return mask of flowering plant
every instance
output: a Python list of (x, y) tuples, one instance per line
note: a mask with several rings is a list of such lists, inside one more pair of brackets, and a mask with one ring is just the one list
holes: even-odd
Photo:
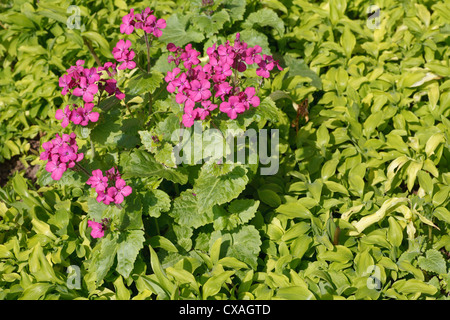
[[(282, 70), (278, 62), (268, 55), (261, 55), (262, 48), (259, 46), (249, 47), (247, 43), (241, 41), (238, 33), (232, 46), (228, 40), (225, 44), (217, 45), (215, 44), (207, 49), (208, 61), (204, 66), (200, 66), (199, 52), (192, 48), (191, 44), (186, 45), (184, 49), (169, 42), (167, 49), (174, 54), (169, 56), (168, 60), (175, 63), (177, 67), (170, 71), (165, 78), (168, 84), (167, 90), (172, 93), (176, 92), (176, 103), (184, 104), (183, 125), (190, 128), (197, 119), (204, 120), (219, 106), (219, 111), (227, 114), (230, 119), (236, 119), (238, 115), (252, 107), (256, 107), (261, 103), (254, 87), (240, 88), (241, 82), (239, 74), (245, 71), (247, 67), (255, 64), (259, 65), (255, 73), (262, 78), (269, 78), (270, 72), (275, 66), (280, 70)], [(184, 72), (179, 68), (180, 64), (184, 67)]]
[[(61, 126), (55, 138), (42, 144), (41, 160), (46, 161), (47, 182), (63, 185), (70, 184), (82, 189), (77, 194), (87, 213), (82, 230), (86, 230), (95, 244), (89, 267), (89, 275), (98, 282), (105, 278), (113, 261), (117, 256), (117, 272), (125, 277), (129, 277), (139, 252), (150, 233), (152, 239), (161, 239), (167, 243), (179, 239), (183, 243), (179, 250), (192, 251), (192, 241), (182, 241), (183, 234), (190, 234), (200, 227), (213, 224), (216, 210), (230, 210), (255, 215), (260, 201), (236, 199), (243, 191), (255, 173), (256, 165), (243, 163), (227, 163), (218, 157), (216, 162), (201, 165), (176, 162), (175, 155), (179, 142), (176, 134), (180, 128), (193, 129), (195, 121), (216, 127), (223, 134), (230, 126), (245, 129), (250, 126), (263, 128), (264, 121), (275, 120), (278, 111), (273, 101), (266, 97), (260, 98), (261, 91), (273, 72), (283, 70), (279, 63), (260, 44), (249, 45), (238, 32), (233, 40), (219, 41), (206, 48), (204, 56), (196, 44), (178, 45), (171, 41), (164, 40), (166, 20), (157, 17), (152, 9), (146, 8), (141, 11), (132, 9), (121, 18), (120, 35), (111, 51), (114, 60), (102, 63), (96, 58), (97, 66), (86, 66), (85, 60), (78, 59), (59, 79), (60, 92), (67, 102), (56, 111), (55, 118)], [(242, 232), (258, 239), (252, 226), (246, 226), (243, 221), (237, 224), (235, 232)], [(252, 254), (244, 259), (249, 265), (255, 266), (256, 256)], [(161, 231), (168, 227), (174, 230), (165, 234)], [(202, 150), (194, 146), (194, 152), (200, 155)], [(151, 59), (155, 52), (161, 56), (157, 59)]]

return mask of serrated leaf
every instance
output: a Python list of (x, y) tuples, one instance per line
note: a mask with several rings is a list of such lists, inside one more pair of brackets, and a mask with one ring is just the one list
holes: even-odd
[(257, 265), (257, 258), (260, 251), (261, 242), (259, 233), (253, 225), (245, 225), (228, 232), (219, 230), (215, 231), (211, 234), (210, 245), (214, 244), (217, 239), (221, 237), (222, 239), (222, 250), (225, 250), (225, 256), (229, 257), (233, 257), (240, 261), (245, 263), (255, 269)]
[(173, 43), (178, 46), (183, 46), (188, 43), (193, 42), (201, 42), (204, 38), (203, 34), (189, 27), (189, 22), (192, 17), (191, 15), (185, 15), (181, 16), (178, 14), (172, 14), (166, 21), (166, 27), (163, 31), (163, 33), (159, 40), (167, 44), (169, 43)]
[(225, 174), (218, 177), (213, 174), (216, 164), (205, 163), (201, 169), (199, 175), (194, 184), (193, 191), (196, 195), (198, 206), (200, 212), (211, 210), (214, 205), (219, 205), (230, 201), (237, 197), (245, 188), (249, 180), (247, 175), (247, 171), (242, 165), (233, 165), (232, 170)]
[(117, 270), (123, 277), (127, 278), (130, 274), (134, 266), (134, 263), (138, 254), (143, 247), (143, 243), (145, 240), (144, 231), (140, 230), (132, 230), (127, 232), (119, 238), (117, 252)]
[(166, 167), (162, 164), (156, 161), (154, 157), (149, 153), (145, 151), (141, 150), (135, 150), (131, 155), (124, 168), (124, 172), (123, 177), (125, 179), (131, 177), (145, 177), (158, 176), (165, 179), (172, 181), (176, 183), (184, 184), (187, 182), (188, 176), (186, 171), (184, 168), (180, 168), (174, 169)]
[(168, 214), (175, 219), (178, 224), (183, 226), (197, 228), (206, 224), (212, 222), (213, 215), (212, 211), (212, 207), (209, 209), (201, 208), (198, 202), (198, 197), (194, 194), (192, 189), (188, 189), (180, 194), (173, 202), (173, 207)]
[(268, 8), (264, 8), (251, 13), (246, 19), (243, 25), (244, 28), (253, 28), (255, 24), (262, 27), (269, 26), (275, 29), (281, 37), (284, 33), (284, 22), (278, 16), (274, 11)]
[(194, 25), (208, 37), (211, 36), (221, 30), (226, 22), (230, 20), (230, 18), (226, 10), (222, 10), (217, 12), (211, 15), (200, 15), (193, 19)]
[(157, 189), (155, 190), (151, 190), (146, 192), (142, 197), (142, 212), (152, 217), (156, 217), (156, 218), (160, 216), (162, 212), (166, 212), (170, 210), (171, 205), (171, 201), (169, 195), (165, 192), (161, 190)]
[(246, 0), (226, 0), (222, 1), (224, 9), (228, 11), (231, 19), (235, 21), (244, 19), (243, 18), (246, 10)]
[(106, 276), (113, 264), (115, 259), (118, 246), (117, 245), (117, 237), (112, 233), (108, 233), (105, 237), (101, 238), (100, 242), (95, 246), (91, 254), (92, 260), (89, 266), (89, 273), (95, 274), (95, 279), (98, 284)]
[(446, 262), (444, 258), (440, 252), (435, 249), (430, 249), (425, 252), (425, 257), (422, 256), (418, 258), (418, 264), (420, 268), (426, 271), (436, 273), (440, 275), (442, 274), (446, 274), (447, 272)]
[(134, 95), (140, 95), (148, 93), (152, 93), (161, 85), (164, 76), (161, 72), (154, 71), (149, 74), (145, 74), (141, 73), (129, 80), (127, 84), (127, 94)]

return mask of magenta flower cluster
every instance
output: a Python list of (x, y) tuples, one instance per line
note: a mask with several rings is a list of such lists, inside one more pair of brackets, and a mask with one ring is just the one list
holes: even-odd
[(56, 111), (55, 118), (58, 120), (62, 120), (61, 126), (64, 128), (71, 122), (77, 125), (87, 126), (91, 122), (97, 122), (99, 118), (99, 112), (93, 112), (94, 104), (92, 103), (86, 103), (84, 107), (79, 107), (75, 104), (73, 104), (71, 109), (69, 104), (63, 109), (59, 109)]
[(102, 202), (107, 205), (112, 203), (119, 204), (124, 201), (124, 197), (129, 196), (132, 192), (132, 188), (129, 186), (127, 186), (125, 180), (122, 179), (120, 174), (117, 169), (113, 167), (105, 172), (104, 176), (102, 170), (98, 169), (92, 171), (92, 176), (88, 179), (86, 183), (92, 187), (90, 188), (94, 188), (97, 193), (97, 201)]
[(133, 7), (130, 11), (130, 13), (122, 17), (122, 23), (120, 26), (120, 32), (123, 34), (130, 34), (136, 29), (141, 29), (147, 33), (152, 35), (158, 38), (162, 36), (162, 31), (166, 26), (166, 21), (163, 19), (157, 19), (155, 15), (152, 13), (155, 12), (148, 7), (140, 13), (134, 13)]
[[(249, 47), (247, 43), (241, 41), (238, 33), (232, 46), (228, 41), (224, 44), (216, 46), (216, 44), (206, 50), (209, 60), (204, 66), (200, 65), (199, 52), (192, 48), (191, 44), (186, 45), (185, 48), (178, 47), (171, 43), (167, 47), (168, 51), (173, 53), (168, 58), (169, 63), (173, 62), (178, 66), (168, 73), (164, 80), (168, 83), (167, 90), (171, 93), (176, 93), (176, 102), (184, 105), (184, 113), (182, 117), (182, 122), (185, 127), (191, 127), (195, 120), (203, 120), (210, 116), (212, 111), (219, 107), (220, 111), (227, 114), (230, 119), (236, 119), (238, 115), (252, 107), (256, 107), (261, 103), (254, 87), (241, 88), (237, 74), (246, 70), (249, 65), (257, 64), (256, 74), (263, 78), (268, 78), (272, 69), (276, 66), (279, 70), (283, 70), (271, 55), (261, 55), (262, 50), (260, 46)], [(181, 71), (181, 64), (185, 71)], [(216, 105), (215, 101), (216, 97), (218, 101)]]
[(59, 78), (59, 85), (62, 89), (62, 94), (65, 95), (69, 93), (82, 98), (85, 103), (89, 103), (93, 101), (96, 94), (100, 91), (101, 93), (105, 91), (110, 95), (114, 95), (120, 100), (125, 99), (125, 94), (120, 91), (117, 86), (117, 81), (112, 77), (117, 73), (115, 64), (110, 62), (105, 63), (103, 66), (88, 68), (83, 67), (85, 60), (78, 60), (75, 66), (71, 66), (66, 72), (68, 73)]
[[(122, 17), (122, 23), (120, 26), (120, 33), (131, 34), (136, 29), (142, 29), (147, 34), (149, 34), (157, 38), (162, 36), (162, 31), (166, 26), (166, 21), (163, 19), (157, 19), (153, 12), (155, 12), (148, 7), (140, 13), (134, 13), (133, 7), (130, 11), (130, 13)], [(115, 60), (121, 63), (118, 68), (120, 70), (128, 69), (132, 70), (136, 67), (136, 63), (133, 60), (136, 56), (135, 52), (131, 49), (131, 41), (120, 39), (117, 43), (112, 52)]]
[(71, 134), (63, 134), (62, 138), (58, 133), (54, 139), (42, 144), (44, 151), (40, 155), (40, 160), (48, 160), (45, 167), (46, 171), (52, 174), (51, 175), (52, 179), (56, 180), (60, 180), (64, 172), (68, 169), (74, 167), (77, 162), (81, 161), (84, 157), (84, 153), (78, 153), (78, 147), (76, 141), (76, 135), (73, 131)]

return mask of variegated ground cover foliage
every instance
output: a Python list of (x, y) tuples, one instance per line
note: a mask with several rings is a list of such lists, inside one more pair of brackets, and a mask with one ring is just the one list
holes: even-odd
[[(26, 166), (40, 166), (35, 179), (26, 178), (23, 171), (15, 172), (0, 190), (0, 298), (7, 299), (422, 299), (448, 299), (450, 288), (449, 258), (450, 188), (450, 73), (449, 58), (450, 4), (446, 1), (343, 0), (313, 1), (294, 0), (142, 1), (78, 1), (44, 0), (32, 2), (16, 0), (1, 4), (0, 11), (0, 131), (0, 165), (17, 155)], [(258, 161), (226, 161), (215, 154), (218, 139), (203, 139), (201, 161), (178, 161), (173, 152), (183, 139), (180, 129), (201, 140), (203, 131), (216, 132), (219, 139), (227, 132), (269, 132), (267, 141), (270, 159), (278, 163), (276, 172), (261, 174), (268, 161), (258, 153)], [(40, 141), (40, 151), (29, 150), (32, 139)], [(243, 150), (252, 151), (251, 143), (247, 140)], [(271, 153), (270, 144), (276, 140), (276, 149)], [(200, 153), (194, 142), (193, 157)]]

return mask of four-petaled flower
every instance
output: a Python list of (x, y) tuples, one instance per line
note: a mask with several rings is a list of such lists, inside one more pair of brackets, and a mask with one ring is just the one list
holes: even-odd
[(90, 233), (93, 238), (102, 238), (104, 235), (104, 227), (102, 223), (97, 222), (90, 220), (88, 220), (88, 227), (92, 228), (91, 233)]

